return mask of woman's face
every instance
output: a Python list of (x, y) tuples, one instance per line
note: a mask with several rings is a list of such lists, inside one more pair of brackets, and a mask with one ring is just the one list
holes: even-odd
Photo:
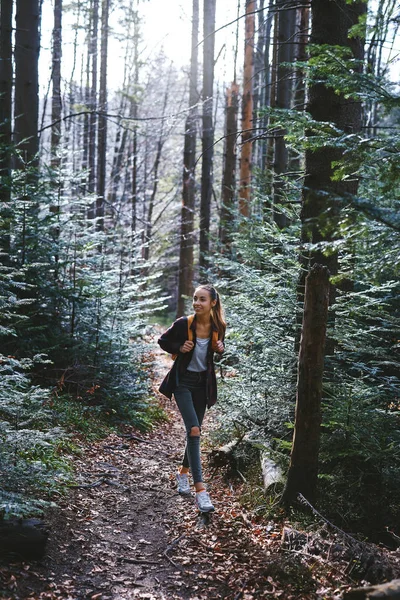
[(200, 287), (195, 290), (193, 297), (193, 307), (196, 314), (208, 314), (211, 310), (212, 307), (216, 305), (216, 300), (212, 300), (211, 296), (209, 291)]

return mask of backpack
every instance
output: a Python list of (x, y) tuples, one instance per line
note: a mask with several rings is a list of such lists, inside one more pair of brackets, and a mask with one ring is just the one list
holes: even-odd
[[(188, 325), (188, 341), (193, 341), (193, 332), (191, 328), (195, 315), (190, 315), (187, 317)], [(216, 345), (218, 341), (218, 331), (213, 330), (212, 333), (212, 348), (215, 352), (216, 350)], [(173, 360), (176, 360), (178, 354), (171, 355)]]

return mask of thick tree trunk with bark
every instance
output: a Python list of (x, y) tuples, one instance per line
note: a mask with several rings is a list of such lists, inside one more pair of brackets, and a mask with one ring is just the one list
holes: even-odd
[(225, 137), (221, 199), (222, 202), (220, 218), (219, 238), (222, 246), (222, 251), (229, 249), (230, 243), (230, 235), (232, 231), (232, 227), (235, 194), (236, 170), (236, 154), (237, 132), (239, 87), (235, 81), (227, 90), (226, 95), (225, 128)]
[(104, 230), (105, 198), (106, 176), (107, 131), (107, 119), (105, 115), (107, 112), (107, 74), (109, 15), (109, 10), (110, 0), (102, 0), (101, 35), (101, 55), (100, 74), (99, 97), (99, 109), (103, 114), (99, 115), (98, 122), (98, 148), (97, 171), (97, 187), (96, 192), (97, 196), (96, 203), (96, 226), (98, 230)]
[[(339, 209), (334, 197), (347, 193), (356, 194), (359, 180), (332, 182), (332, 164), (342, 158), (342, 148), (326, 145), (318, 149), (306, 151), (306, 171), (305, 184), (302, 191), (302, 210), (301, 214), (302, 228), (301, 238), (303, 243), (334, 242), (338, 235)], [(311, 43), (318, 45), (329, 44), (351, 48), (355, 58), (364, 59), (364, 40), (360, 38), (349, 38), (348, 34), (351, 27), (356, 24), (367, 9), (367, 4), (361, 1), (349, 4), (344, 0), (328, 3), (323, 0), (312, 0), (311, 6), (312, 12)], [(331, 121), (344, 132), (353, 133), (360, 130), (362, 114), (361, 103), (336, 94), (334, 90), (323, 83), (317, 83), (310, 86), (307, 110), (316, 121)], [(304, 296), (304, 284), (305, 274), (311, 264), (318, 263), (327, 266), (332, 276), (338, 273), (338, 256), (336, 251), (325, 253), (322, 249), (303, 254), (301, 258), (303, 269), (299, 278), (298, 291), (298, 299), (300, 306)], [(331, 284), (330, 293), (330, 304), (335, 303), (336, 288)], [(328, 339), (326, 347), (326, 354), (333, 354), (333, 342)]]
[(320, 435), (322, 383), (324, 359), (324, 354), (329, 298), (329, 272), (327, 268), (321, 265), (315, 264), (310, 271), (306, 279), (305, 298), (302, 331), (298, 364), (298, 372), (295, 425), (290, 464), (283, 499), (285, 505), (290, 505), (296, 498), (298, 493), (303, 494), (311, 503), (315, 500), (318, 470), (318, 458)]
[[(13, 4), (11, 0), (1, 0), (0, 5), (0, 176), (3, 182), (0, 188), (0, 202), (9, 202), (11, 195), (11, 153), (12, 111), (12, 85), (13, 75), (12, 52), (12, 8)], [(1, 234), (1, 247), (7, 253), (9, 246), (9, 234), (8, 227), (5, 222), (6, 231), (3, 230)]]
[(37, 166), (39, 145), (38, 130), (38, 105), (39, 101), (38, 88), (38, 64), (40, 44), (39, 27), (40, 16), (39, 11), (39, 0), (16, 0), (16, 17), (15, 50), (14, 56), (15, 62), (15, 104), (14, 113), (15, 117), (14, 130), (14, 140), (22, 157), (16, 166), (20, 167), (29, 162), (33, 166)]
[(203, 111), (202, 142), (202, 166), (201, 189), (200, 224), (200, 250), (199, 265), (201, 270), (205, 270), (207, 263), (207, 255), (209, 251), (210, 212), (213, 180), (213, 145), (214, 139), (213, 116), (213, 93), (214, 71), (215, 22), (216, 0), (204, 0), (204, 16), (203, 35), (204, 39), (203, 48), (203, 87), (202, 91)]
[(244, 216), (248, 216), (250, 213), (251, 170), (252, 150), (252, 144), (251, 140), (252, 136), (253, 119), (253, 86), (254, 64), (254, 55), (253, 51), (254, 45), (255, 21), (255, 14), (256, 4), (255, 0), (246, 0), (245, 39), (245, 52), (243, 82), (242, 119), (242, 142), (240, 162), (239, 212)]
[(177, 317), (183, 316), (185, 309), (185, 296), (191, 296), (193, 289), (193, 264), (194, 230), (195, 192), (195, 163), (196, 141), (197, 113), (198, 92), (197, 88), (198, 78), (198, 42), (199, 20), (199, 0), (193, 0), (192, 33), (191, 61), (189, 91), (189, 111), (185, 126), (184, 155), (181, 221), (180, 248), (177, 310)]
[(58, 155), (61, 132), (61, 116), (62, 112), (61, 89), (61, 67), (62, 45), (62, 0), (55, 0), (54, 5), (54, 23), (53, 36), (52, 59), (52, 105), (51, 120), (53, 124), (51, 131), (51, 143), (52, 165), (55, 168), (59, 166), (60, 160)]

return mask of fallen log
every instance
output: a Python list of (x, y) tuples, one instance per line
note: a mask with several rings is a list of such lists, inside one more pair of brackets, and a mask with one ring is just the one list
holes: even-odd
[(264, 489), (267, 490), (272, 486), (280, 483), (284, 484), (284, 476), (280, 467), (276, 464), (271, 455), (271, 450), (268, 444), (264, 441), (256, 440), (252, 440), (249, 433), (239, 438), (236, 438), (228, 443), (211, 451), (208, 456), (209, 466), (216, 468), (227, 467), (230, 474), (238, 474), (243, 480), (244, 478), (239, 469), (241, 468), (239, 463), (240, 461), (245, 469), (246, 464), (243, 461), (243, 454), (246, 454), (246, 446), (247, 448), (247, 453), (252, 452), (258, 452), (261, 467)]
[(400, 579), (396, 579), (384, 584), (355, 588), (344, 593), (343, 598), (345, 600), (374, 600), (381, 599), (400, 600)]
[(211, 451), (208, 456), (208, 461), (211, 467), (218, 467), (218, 468), (227, 466), (232, 469), (236, 469), (236, 459), (234, 455), (234, 451), (242, 440), (242, 438), (237, 438), (222, 446)]
[(264, 489), (267, 490), (272, 486), (279, 483), (284, 483), (284, 476), (282, 470), (272, 458), (270, 450), (268, 446), (264, 442), (264, 448), (260, 452), (260, 458), (262, 475), (263, 479)]

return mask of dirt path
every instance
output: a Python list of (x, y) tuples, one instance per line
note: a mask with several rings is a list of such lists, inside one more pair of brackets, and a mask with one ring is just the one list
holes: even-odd
[[(182, 576), (182, 566), (176, 565), (169, 555), (179, 540), (175, 528), (183, 513), (196, 523), (197, 516), (192, 499), (180, 497), (175, 490), (174, 469), (181, 457), (184, 433), (179, 416), (167, 400), (165, 405), (170, 421), (159, 426), (156, 431), (145, 435), (135, 433), (132, 437), (112, 435), (98, 443), (86, 446), (82, 457), (75, 461), (78, 487), (47, 518), (50, 534), (45, 558), (39, 562), (15, 564), (0, 573), (0, 596), (16, 600), (24, 598), (73, 599), (88, 598), (95, 600), (143, 598), (149, 599), (191, 598), (193, 582)], [(159, 355), (159, 372), (154, 375), (158, 382), (166, 367), (165, 360)], [(4, 587), (10, 592), (6, 596)]]
[[(224, 472), (205, 473), (216, 511), (207, 525), (200, 521), (192, 498), (181, 498), (175, 491), (174, 474), (182, 456), (184, 430), (174, 405), (165, 401), (170, 420), (145, 436), (133, 431), (131, 437), (112, 435), (98, 443), (85, 446), (81, 459), (75, 461), (79, 487), (48, 516), (50, 534), (46, 556), (42, 561), (0, 566), (0, 598), (12, 600), (32, 599), (69, 600), (127, 600), (137, 598), (152, 600), (248, 600), (270, 598), (325, 600), (329, 598), (338, 599), (351, 581), (346, 575), (349, 560), (327, 561), (334, 540), (329, 542), (327, 556), (320, 550), (316, 555), (281, 546), (282, 523), (269, 522), (255, 512), (247, 512), (238, 500), (245, 487), (241, 482), (224, 479)], [(158, 354), (155, 380), (159, 382), (166, 367), (165, 356)], [(206, 415), (204, 430), (212, 428), (213, 410)]]

